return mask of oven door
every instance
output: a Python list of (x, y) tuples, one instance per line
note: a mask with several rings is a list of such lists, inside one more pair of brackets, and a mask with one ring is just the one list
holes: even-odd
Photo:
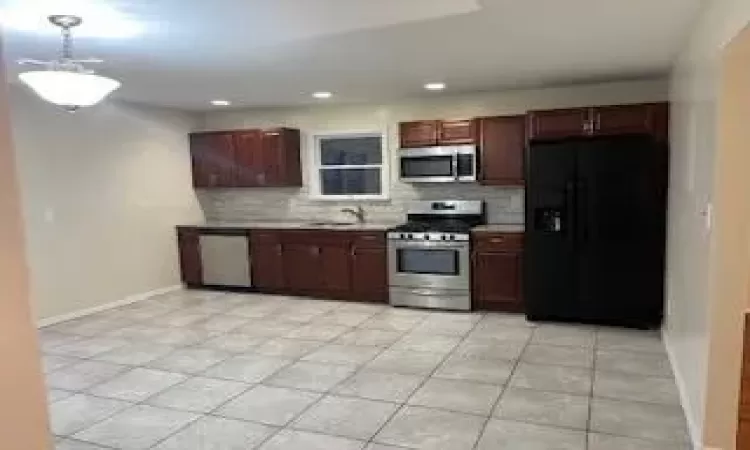
[(441, 290), (468, 290), (470, 286), (470, 255), (468, 242), (453, 242), (405, 241), (391, 240), (389, 244), (389, 283), (391, 287), (432, 289)]
[(457, 181), (457, 166), (458, 162), (456, 148), (454, 147), (433, 147), (429, 148), (405, 149), (399, 150), (400, 168), (400, 179), (402, 182), (413, 183), (428, 182), (432, 183), (441, 182), (453, 182)]

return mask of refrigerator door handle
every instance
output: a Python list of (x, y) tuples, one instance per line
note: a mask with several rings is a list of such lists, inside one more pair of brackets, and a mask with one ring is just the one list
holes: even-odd
[(572, 181), (567, 181), (565, 187), (565, 210), (564, 214), (566, 219), (565, 232), (571, 241), (575, 240), (576, 228), (575, 218), (576, 216), (576, 200), (575, 196), (576, 194), (575, 183)]
[(577, 230), (578, 236), (580, 241), (583, 242), (587, 241), (589, 236), (589, 220), (588, 201), (589, 203), (588, 194), (588, 184), (584, 181), (580, 181), (576, 183), (577, 187), (575, 196), (576, 198), (577, 206), (576, 216), (578, 217)]

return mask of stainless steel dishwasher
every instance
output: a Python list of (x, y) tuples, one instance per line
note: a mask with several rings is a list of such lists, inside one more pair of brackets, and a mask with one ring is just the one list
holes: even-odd
[(200, 251), (203, 274), (203, 284), (209, 286), (246, 287), (252, 287), (251, 264), (249, 237), (246, 233), (234, 233), (227, 231), (225, 232), (206, 233), (200, 235)]

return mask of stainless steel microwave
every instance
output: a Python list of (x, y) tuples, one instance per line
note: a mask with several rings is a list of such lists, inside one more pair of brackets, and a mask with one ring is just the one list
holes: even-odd
[(473, 145), (418, 148), (403, 149), (399, 150), (400, 181), (410, 183), (436, 183), (459, 182), (477, 182), (477, 148)]

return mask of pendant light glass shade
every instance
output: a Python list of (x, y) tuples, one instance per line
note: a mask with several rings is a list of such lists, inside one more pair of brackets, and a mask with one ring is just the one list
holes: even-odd
[(121, 85), (119, 81), (91, 73), (84, 73), (72, 71), (54, 70), (42, 70), (21, 73), (18, 78), (43, 99), (49, 102), (63, 107), (67, 109), (74, 109), (91, 106), (97, 104)]

